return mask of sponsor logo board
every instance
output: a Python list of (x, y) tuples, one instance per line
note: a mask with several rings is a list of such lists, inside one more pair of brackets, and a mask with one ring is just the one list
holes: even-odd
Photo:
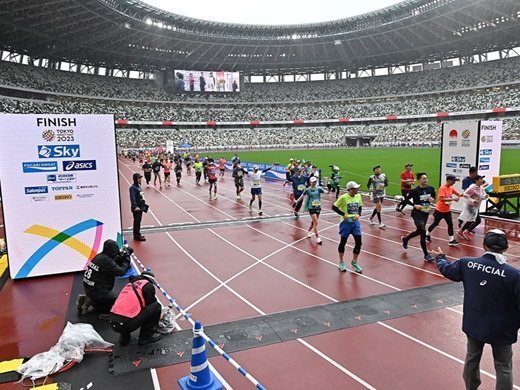
[(25, 187), (25, 193), (26, 195), (33, 194), (39, 194), (48, 193), (48, 187), (46, 186), (34, 186), (32, 187)]
[(65, 183), (76, 182), (76, 174), (71, 173), (69, 174), (55, 174), (47, 175), (47, 182), (50, 183)]
[(22, 162), (22, 166), (24, 174), (25, 173), (32, 173), (51, 172), (58, 171), (58, 166), (57, 162), (53, 161), (42, 161), (40, 162)]
[(96, 160), (77, 160), (71, 161), (67, 160), (62, 162), (63, 166), (63, 170), (67, 172), (72, 171), (97, 170), (96, 169)]
[(38, 158), (75, 158), (80, 157), (80, 145), (38, 145)]
[(54, 199), (58, 201), (65, 200), (72, 200), (73, 196), (72, 194), (65, 194), (61, 195), (54, 195)]

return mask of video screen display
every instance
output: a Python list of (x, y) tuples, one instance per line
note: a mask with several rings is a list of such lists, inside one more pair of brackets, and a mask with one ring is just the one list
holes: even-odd
[(209, 71), (181, 70), (174, 70), (174, 88), (177, 93), (196, 92), (201, 93), (210, 92), (236, 93), (240, 92), (240, 81), (239, 72)]

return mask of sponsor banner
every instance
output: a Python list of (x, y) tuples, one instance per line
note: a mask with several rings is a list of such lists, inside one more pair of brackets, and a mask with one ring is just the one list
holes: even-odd
[(74, 171), (96, 170), (97, 169), (96, 160), (78, 160), (70, 161), (66, 160), (62, 162), (63, 166), (63, 171), (67, 172)]
[(48, 162), (23, 162), (22, 165), (23, 173), (32, 173), (51, 172), (58, 171), (58, 163), (54, 161), (50, 161)]
[(50, 198), (46, 195), (38, 195), (34, 196), (30, 196), (30, 201), (35, 202), (48, 201), (49, 199)]
[(76, 174), (50, 174), (52, 175), (47, 175), (47, 183), (71, 183), (76, 182)]
[(65, 200), (71, 200), (73, 199), (73, 195), (71, 194), (65, 194), (61, 195), (56, 195), (55, 194), (54, 199), (58, 201)]
[(38, 158), (75, 158), (80, 157), (80, 149), (79, 145), (38, 145)]
[[(114, 119), (112, 115), (21, 115), (7, 114), (0, 116), (0, 127), (6, 135), (0, 143), (0, 175), (2, 182), (2, 203), (6, 234), (9, 238), (9, 261), (11, 278), (16, 279), (84, 270), (90, 260), (102, 250), (105, 239), (121, 239), (121, 218)], [(21, 165), (15, 165), (13, 170), (13, 161), (21, 161)]]
[[(282, 180), (285, 180), (286, 177), (285, 172), (285, 166), (281, 165), (275, 165), (272, 169), (265, 173), (264, 176), (266, 178)], [(250, 172), (254, 171), (253, 170), (253, 166), (257, 165), (260, 171), (264, 170), (270, 167), (270, 164), (259, 163), (253, 162), (241, 162), (242, 168), (246, 169)], [(230, 164), (228, 169), (232, 169)], [(243, 180), (247, 180), (246, 176)]]
[[(486, 176), (485, 181), (491, 184), (493, 176), (498, 176), (500, 173), (501, 147), (502, 139), (502, 121), (480, 121), (479, 148), (479, 161), (478, 165), (479, 174)], [(484, 205), (481, 205), (481, 211), (485, 209)]]
[[(470, 166), (477, 166), (478, 141), (479, 133), (478, 122), (452, 122), (443, 124), (441, 147), (442, 145), (441, 162), (440, 183), (438, 183), (437, 188), (445, 183), (445, 177), (449, 174), (455, 175), (460, 181), (455, 183), (455, 187), (460, 193), (462, 190), (461, 183), (462, 179), (468, 175)], [(454, 202), (451, 206), (453, 210), (461, 210), (463, 206), (462, 202)], [(435, 187), (437, 183), (429, 183)]]
[(50, 186), (51, 190), (55, 192), (58, 191), (70, 191), (74, 189), (74, 186)]
[(25, 194), (39, 194), (48, 193), (48, 187), (46, 186), (38, 186), (36, 187), (25, 187)]

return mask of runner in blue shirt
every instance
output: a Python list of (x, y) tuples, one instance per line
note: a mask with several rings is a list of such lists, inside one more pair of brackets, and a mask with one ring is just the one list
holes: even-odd
[(312, 229), (316, 237), (315, 243), (322, 244), (322, 240), (319, 236), (318, 225), (318, 221), (321, 210), (321, 193), (329, 193), (321, 187), (317, 185), (317, 181), (318, 181), (316, 177), (312, 177), (309, 179), (310, 187), (306, 188), (301, 195), (295, 202), (295, 204), (302, 201), (305, 196), (307, 197), (304, 206), (304, 210), (309, 212), (311, 219), (311, 223), (307, 232), (307, 236), (309, 239), (312, 235)]

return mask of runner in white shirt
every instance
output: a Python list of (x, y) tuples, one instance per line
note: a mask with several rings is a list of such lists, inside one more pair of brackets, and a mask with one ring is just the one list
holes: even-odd
[(261, 179), (260, 181), (262, 175), (274, 167), (274, 163), (270, 167), (262, 171), (259, 171), (259, 167), (256, 165), (253, 166), (253, 172), (248, 174), (251, 180), (251, 193), (252, 197), (249, 204), (249, 210), (252, 211), (252, 206), (258, 194), (259, 205), (259, 209), (258, 211), (259, 215), (262, 215), (262, 196)]

